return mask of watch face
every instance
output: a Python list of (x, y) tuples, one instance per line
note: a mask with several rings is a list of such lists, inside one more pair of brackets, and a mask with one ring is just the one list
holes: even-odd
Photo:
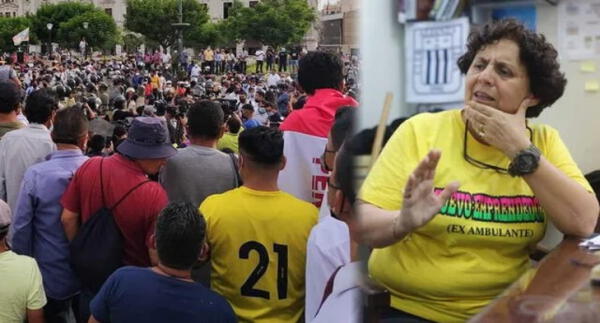
[(537, 164), (537, 158), (534, 154), (529, 152), (526, 152), (518, 156), (517, 160), (516, 169), (521, 172), (528, 172), (532, 170)]

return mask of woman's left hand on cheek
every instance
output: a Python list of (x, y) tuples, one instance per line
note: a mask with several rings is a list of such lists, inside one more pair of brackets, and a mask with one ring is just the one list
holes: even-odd
[(522, 102), (518, 110), (515, 114), (510, 114), (474, 101), (469, 101), (465, 112), (466, 118), (469, 122), (473, 130), (477, 132), (479, 136), (489, 144), (504, 152), (510, 159), (514, 158), (518, 152), (528, 147), (531, 143), (526, 130), (526, 124), (525, 113), (529, 105), (529, 99), (525, 98)]

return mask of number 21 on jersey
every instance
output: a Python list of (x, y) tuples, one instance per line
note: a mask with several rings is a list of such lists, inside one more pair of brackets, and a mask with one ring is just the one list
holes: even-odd
[[(264, 245), (256, 241), (248, 241), (241, 246), (239, 250), (239, 259), (249, 259), (251, 252), (256, 252), (259, 257), (258, 264), (246, 280), (241, 287), (241, 296), (258, 297), (266, 299), (270, 299), (271, 296), (269, 291), (262, 290), (254, 288), (255, 284), (261, 279), (266, 272), (270, 261), (267, 249)], [(288, 247), (285, 245), (274, 243), (272, 249), (277, 255), (277, 291), (278, 299), (282, 300), (287, 298), (288, 272)]]

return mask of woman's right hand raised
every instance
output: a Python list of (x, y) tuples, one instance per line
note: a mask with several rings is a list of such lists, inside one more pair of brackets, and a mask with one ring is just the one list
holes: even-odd
[(459, 185), (458, 181), (449, 183), (439, 195), (435, 193), (433, 185), (436, 168), (441, 156), (441, 151), (437, 150), (431, 150), (423, 160), (419, 164), (410, 176), (405, 187), (404, 193), (403, 206), (400, 214), (394, 223), (394, 233), (398, 232), (395, 226), (400, 226), (404, 230), (408, 229), (412, 231), (428, 223), (440, 210), (453, 193), (457, 192)]

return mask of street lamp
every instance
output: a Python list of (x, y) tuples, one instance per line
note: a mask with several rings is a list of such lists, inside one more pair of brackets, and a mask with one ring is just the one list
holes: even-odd
[(53, 26), (53, 24), (52, 23), (48, 23), (46, 26), (49, 31), (49, 53), (51, 56), (52, 52), (52, 43), (51, 39), (52, 35), (51, 33)]
[(181, 66), (183, 55), (183, 29), (190, 26), (190, 24), (188, 23), (184, 23), (183, 20), (183, 9), (182, 0), (178, 0), (178, 23), (173, 23), (172, 26), (176, 29), (177, 33), (178, 55), (178, 65)]

